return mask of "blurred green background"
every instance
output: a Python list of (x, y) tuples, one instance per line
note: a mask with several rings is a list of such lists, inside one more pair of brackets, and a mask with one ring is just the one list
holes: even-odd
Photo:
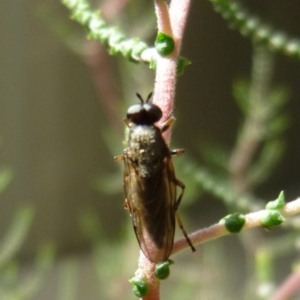
[[(0, 281), (1, 299), (132, 299), (131, 288), (127, 280), (133, 276), (137, 263), (138, 246), (131, 228), (129, 215), (123, 209), (122, 164), (114, 163), (113, 156), (123, 153), (123, 119), (128, 106), (136, 102), (135, 92), (146, 95), (152, 90), (154, 73), (146, 65), (130, 63), (121, 58), (109, 56), (95, 42), (86, 42), (83, 28), (69, 20), (69, 12), (59, 1), (39, 0), (0, 1), (0, 163), (5, 181), (11, 180), (0, 196), (0, 240), (4, 241), (19, 208), (30, 206), (36, 211), (27, 234), (16, 255), (5, 263)], [(233, 82), (239, 78), (249, 78), (251, 73), (252, 43), (237, 32), (229, 30), (226, 23), (213, 9), (210, 1), (193, 1), (183, 41), (182, 54), (192, 62), (178, 82), (174, 115), (177, 119), (173, 134), (172, 147), (185, 148), (190, 163), (205, 164), (205, 155), (200, 154), (202, 145), (217, 144), (230, 151), (235, 142), (242, 116), (232, 96)], [(241, 299), (251, 280), (245, 273), (250, 265), (243, 244), (235, 237), (227, 237), (202, 246), (193, 255), (188, 251), (176, 256), (170, 279), (162, 284), (164, 299)], [(276, 54), (273, 82), (284, 86), (290, 91), (290, 99), (284, 110), (289, 115), (290, 125), (284, 136), (286, 148), (283, 156), (267, 181), (256, 187), (255, 195), (266, 200), (275, 199), (281, 190), (285, 190), (289, 201), (299, 196), (300, 144), (299, 64), (297, 60)], [(189, 188), (189, 178), (179, 169), (177, 177), (186, 184), (187, 195), (180, 210), (187, 232), (215, 223), (228, 212), (224, 204), (194, 183)], [(132, 1), (115, 11), (106, 10), (109, 21), (118, 25), (130, 37), (139, 36), (153, 45), (156, 27), (152, 1)], [(246, 5), (266, 21), (294, 36), (300, 36), (298, 1), (253, 1)], [(275, 281), (279, 282), (289, 274), (292, 261), (297, 258), (297, 252), (287, 251), (276, 270)], [(55, 260), (44, 248), (44, 243), (51, 243), (56, 250)], [(36, 262), (38, 252), (51, 266), (43, 268)], [(174, 158), (175, 167), (187, 163), (184, 157)], [(105, 9), (110, 3), (99, 1), (98, 7)], [(245, 232), (243, 237), (250, 240), (253, 233)], [(101, 56), (98, 70), (93, 68)], [(21, 293), (22, 288), (28, 292)]]

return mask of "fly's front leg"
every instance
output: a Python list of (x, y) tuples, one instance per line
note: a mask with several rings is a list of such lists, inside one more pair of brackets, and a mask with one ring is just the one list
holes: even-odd
[(181, 192), (177, 200), (176, 199), (175, 210), (175, 214), (177, 222), (188, 244), (193, 252), (196, 251), (186, 231), (185, 230), (179, 214), (177, 211), (178, 208), (181, 202), (184, 192), (185, 186), (182, 182), (175, 178), (175, 183), (180, 189), (181, 187)]
[(123, 119), (124, 122), (127, 127), (130, 128), (131, 124), (130, 120), (129, 120), (125, 118), (126, 119)]
[(124, 159), (124, 155), (118, 155), (120, 156), (116, 156), (115, 155), (114, 160), (118, 162), (120, 161), (123, 161)]
[(162, 133), (163, 133), (167, 130), (172, 126), (176, 119), (172, 116), (173, 117), (169, 117), (166, 121), (161, 124), (160, 128)]
[(125, 199), (124, 206), (124, 207), (130, 214), (131, 216), (131, 208), (129, 203), (127, 199)]

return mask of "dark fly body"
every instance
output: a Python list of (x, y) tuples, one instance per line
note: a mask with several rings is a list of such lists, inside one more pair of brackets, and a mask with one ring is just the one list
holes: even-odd
[[(137, 95), (141, 102), (130, 107), (127, 112), (127, 116), (125, 122), (129, 129), (129, 134), (127, 142), (127, 146), (124, 150), (123, 155), (115, 157), (116, 161), (124, 160), (124, 183), (126, 198), (125, 203), (125, 207), (131, 215), (135, 233), (141, 249), (145, 255), (151, 262), (156, 263), (162, 262), (168, 259), (173, 247), (175, 228), (175, 217), (188, 243), (193, 251), (195, 250), (183, 227), (177, 212), (178, 207), (182, 198), (185, 187), (183, 183), (176, 178), (174, 169), (171, 158), (172, 155), (181, 154), (185, 150), (170, 150), (167, 145), (162, 135), (175, 122), (172, 116), (164, 122), (161, 127), (153, 125), (162, 118), (162, 112), (159, 107), (149, 102), (151, 93), (145, 102), (139, 94)], [(178, 186), (181, 190), (178, 198), (176, 191)]]

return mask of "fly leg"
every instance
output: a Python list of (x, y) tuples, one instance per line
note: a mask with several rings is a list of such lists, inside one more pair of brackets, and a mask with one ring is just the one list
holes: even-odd
[(176, 119), (172, 116), (170, 116), (166, 121), (161, 124), (160, 128), (162, 133), (163, 133), (167, 130), (172, 126)]
[(185, 186), (182, 182), (175, 178), (175, 183), (180, 189), (181, 187), (181, 193), (176, 201), (175, 208), (175, 214), (177, 222), (188, 244), (193, 252), (196, 251), (196, 250), (193, 245), (189, 237), (188, 236), (187, 232), (185, 230), (179, 214), (177, 211), (178, 208), (182, 199), (184, 192)]
[(126, 209), (130, 214), (131, 216), (131, 208), (129, 203), (127, 199), (125, 199), (124, 205), (124, 209)]
[[(174, 212), (175, 210), (175, 216), (178, 224), (188, 244), (193, 252), (196, 251), (191, 241), (188, 236), (187, 232), (185, 230), (182, 222), (178, 212), (177, 211), (182, 199), (184, 193), (185, 187), (185, 185), (179, 180), (174, 176), (174, 178), (173, 178), (175, 186), (181, 188), (181, 192), (178, 198), (175, 203)], [(174, 156), (183, 154), (186, 151), (183, 149), (176, 149), (170, 151), (170, 155)], [(173, 173), (174, 175), (174, 170), (170, 160), (169, 167), (169, 168)], [(173, 119), (172, 124), (174, 121)]]
[(185, 153), (185, 150), (183, 149), (173, 149), (175, 150), (171, 150), (170, 152), (172, 156), (174, 156), (181, 155)]
[(115, 155), (114, 160), (118, 162), (120, 161), (123, 161), (124, 160), (124, 156), (122, 155), (118, 155), (120, 156), (116, 156)]

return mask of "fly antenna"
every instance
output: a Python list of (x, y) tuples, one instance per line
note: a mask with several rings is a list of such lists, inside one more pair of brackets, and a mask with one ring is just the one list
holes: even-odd
[[(142, 97), (139, 93), (136, 93), (136, 95), (140, 100), (143, 105), (144, 103), (144, 101)], [(148, 97), (147, 99), (146, 103), (148, 101)]]
[(153, 92), (150, 92), (145, 102), (148, 103), (152, 96)]

